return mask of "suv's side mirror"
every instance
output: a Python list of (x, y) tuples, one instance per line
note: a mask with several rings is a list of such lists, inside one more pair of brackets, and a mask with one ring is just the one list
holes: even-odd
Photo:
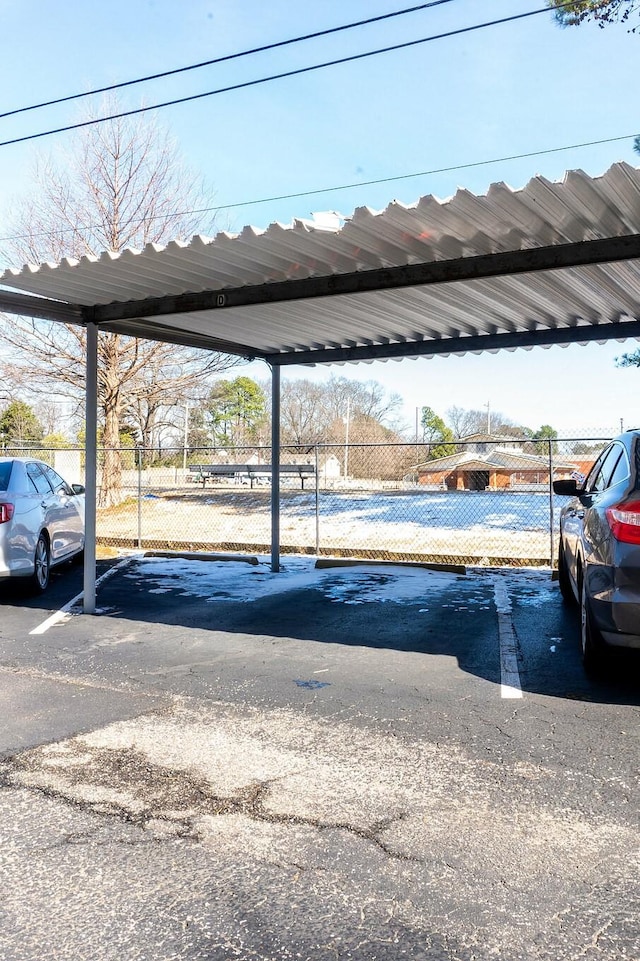
[(80, 484), (75, 483), (71, 485), (74, 494), (77, 495), (84, 494), (85, 492), (85, 488), (84, 486)]
[(579, 486), (575, 478), (571, 478), (569, 479), (563, 479), (554, 481), (552, 486), (555, 494), (569, 496), (577, 496), (582, 493), (583, 493), (584, 489), (581, 485)]

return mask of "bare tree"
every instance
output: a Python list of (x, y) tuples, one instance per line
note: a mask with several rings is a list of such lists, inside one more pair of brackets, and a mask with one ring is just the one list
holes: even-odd
[(375, 381), (360, 382), (341, 376), (331, 376), (326, 383), (320, 384), (304, 379), (283, 381), (281, 399), (282, 442), (302, 448), (318, 443), (344, 443), (348, 433), (350, 443), (369, 443), (375, 423), (381, 428), (377, 436), (382, 434), (388, 439), (396, 436), (394, 416), (403, 401), (398, 394), (385, 395), (384, 387)]
[(324, 393), (325, 418), (327, 422), (343, 422), (348, 414), (356, 431), (354, 441), (357, 437), (358, 419), (375, 421), (384, 426), (395, 428), (395, 417), (402, 404), (402, 398), (396, 393), (387, 395), (384, 388), (379, 382), (372, 380), (365, 382), (354, 381), (344, 376), (332, 375), (327, 382)]
[[(445, 411), (446, 421), (451, 428), (456, 438), (460, 438), (473, 433), (479, 432), (477, 416), (480, 412), (463, 408), (458, 406), (452, 406)], [(486, 414), (482, 414), (484, 421), (484, 425), (486, 429)]]
[[(77, 258), (173, 240), (207, 228), (188, 212), (203, 207), (203, 182), (185, 167), (169, 134), (152, 121), (135, 118), (119, 118), (82, 129), (66, 153), (37, 162), (33, 194), (15, 206), (10, 232), (16, 237), (2, 254), (12, 263), (59, 261), (65, 256)], [(160, 407), (175, 403), (181, 392), (236, 362), (225, 355), (139, 340), (112, 333), (99, 334), (99, 409), (104, 449), (100, 503), (102, 507), (117, 501), (121, 471), (119, 452), (120, 432), (126, 420), (134, 421), (139, 441), (146, 442)], [(29, 394), (64, 396), (78, 402), (84, 389), (86, 344), (84, 328), (37, 320), (4, 319), (3, 340), (13, 351), (9, 362), (0, 363), (0, 373), (24, 385), (27, 371)], [(117, 112), (117, 103), (107, 102), (108, 113)]]
[(62, 427), (64, 419), (61, 409), (61, 402), (55, 402), (51, 397), (44, 398), (35, 406), (34, 411), (42, 426), (45, 435), (51, 435), (55, 433), (62, 433)]
[(500, 412), (492, 410), (488, 407), (482, 410), (476, 409), (467, 409), (454, 406), (447, 409), (445, 413), (446, 422), (451, 428), (456, 438), (462, 438), (477, 433), (499, 435), (517, 434), (522, 430), (513, 421)]
[(305, 378), (282, 382), (281, 393), (281, 434), (283, 443), (305, 449), (308, 445), (322, 442), (326, 437), (326, 427), (324, 397), (324, 385), (313, 383)]

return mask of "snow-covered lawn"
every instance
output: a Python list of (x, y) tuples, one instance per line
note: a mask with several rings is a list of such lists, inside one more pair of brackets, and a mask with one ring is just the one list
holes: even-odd
[[(283, 491), (281, 502), (281, 545), (300, 552), (336, 553), (370, 556), (399, 555), (407, 557), (484, 560), (547, 560), (550, 556), (550, 507), (548, 494), (533, 492), (409, 492), (329, 491), (320, 493), (317, 518), (314, 491)], [(99, 515), (98, 534), (102, 543), (136, 541), (140, 529), (143, 544), (262, 550), (270, 544), (270, 490), (214, 489), (200, 491), (167, 490), (144, 494), (139, 508), (134, 499)], [(555, 504), (555, 528), (560, 510)]]

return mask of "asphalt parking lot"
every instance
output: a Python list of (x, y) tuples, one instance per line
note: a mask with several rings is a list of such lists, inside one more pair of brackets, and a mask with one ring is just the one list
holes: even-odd
[(0, 701), (4, 720), (0, 733), (0, 884), (0, 958), (155, 959), (415, 958), (478, 959), (638, 958), (638, 756), (640, 685), (638, 656), (615, 657), (607, 675), (594, 682), (581, 670), (576, 613), (566, 610), (548, 571), (478, 571), (463, 574), (384, 566), (316, 569), (309, 558), (283, 558), (283, 574), (273, 575), (266, 564), (135, 557), (99, 566), (98, 615), (84, 616), (70, 601), (81, 591), (82, 573), (73, 568), (54, 574), (49, 593), (35, 600), (4, 584), (0, 590)]

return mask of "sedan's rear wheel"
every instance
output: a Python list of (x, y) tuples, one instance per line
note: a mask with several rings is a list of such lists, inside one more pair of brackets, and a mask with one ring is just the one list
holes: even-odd
[(574, 605), (576, 598), (572, 586), (568, 571), (563, 541), (561, 537), (559, 545), (558, 560), (558, 581), (561, 594), (565, 603)]
[(600, 673), (604, 665), (606, 651), (605, 644), (593, 618), (583, 576), (581, 587), (581, 636), (583, 664), (586, 671), (593, 676)]
[(41, 533), (37, 543), (34, 558), (34, 572), (31, 579), (31, 583), (34, 590), (39, 593), (43, 592), (48, 588), (50, 573), (50, 554), (49, 545), (46, 536)]

